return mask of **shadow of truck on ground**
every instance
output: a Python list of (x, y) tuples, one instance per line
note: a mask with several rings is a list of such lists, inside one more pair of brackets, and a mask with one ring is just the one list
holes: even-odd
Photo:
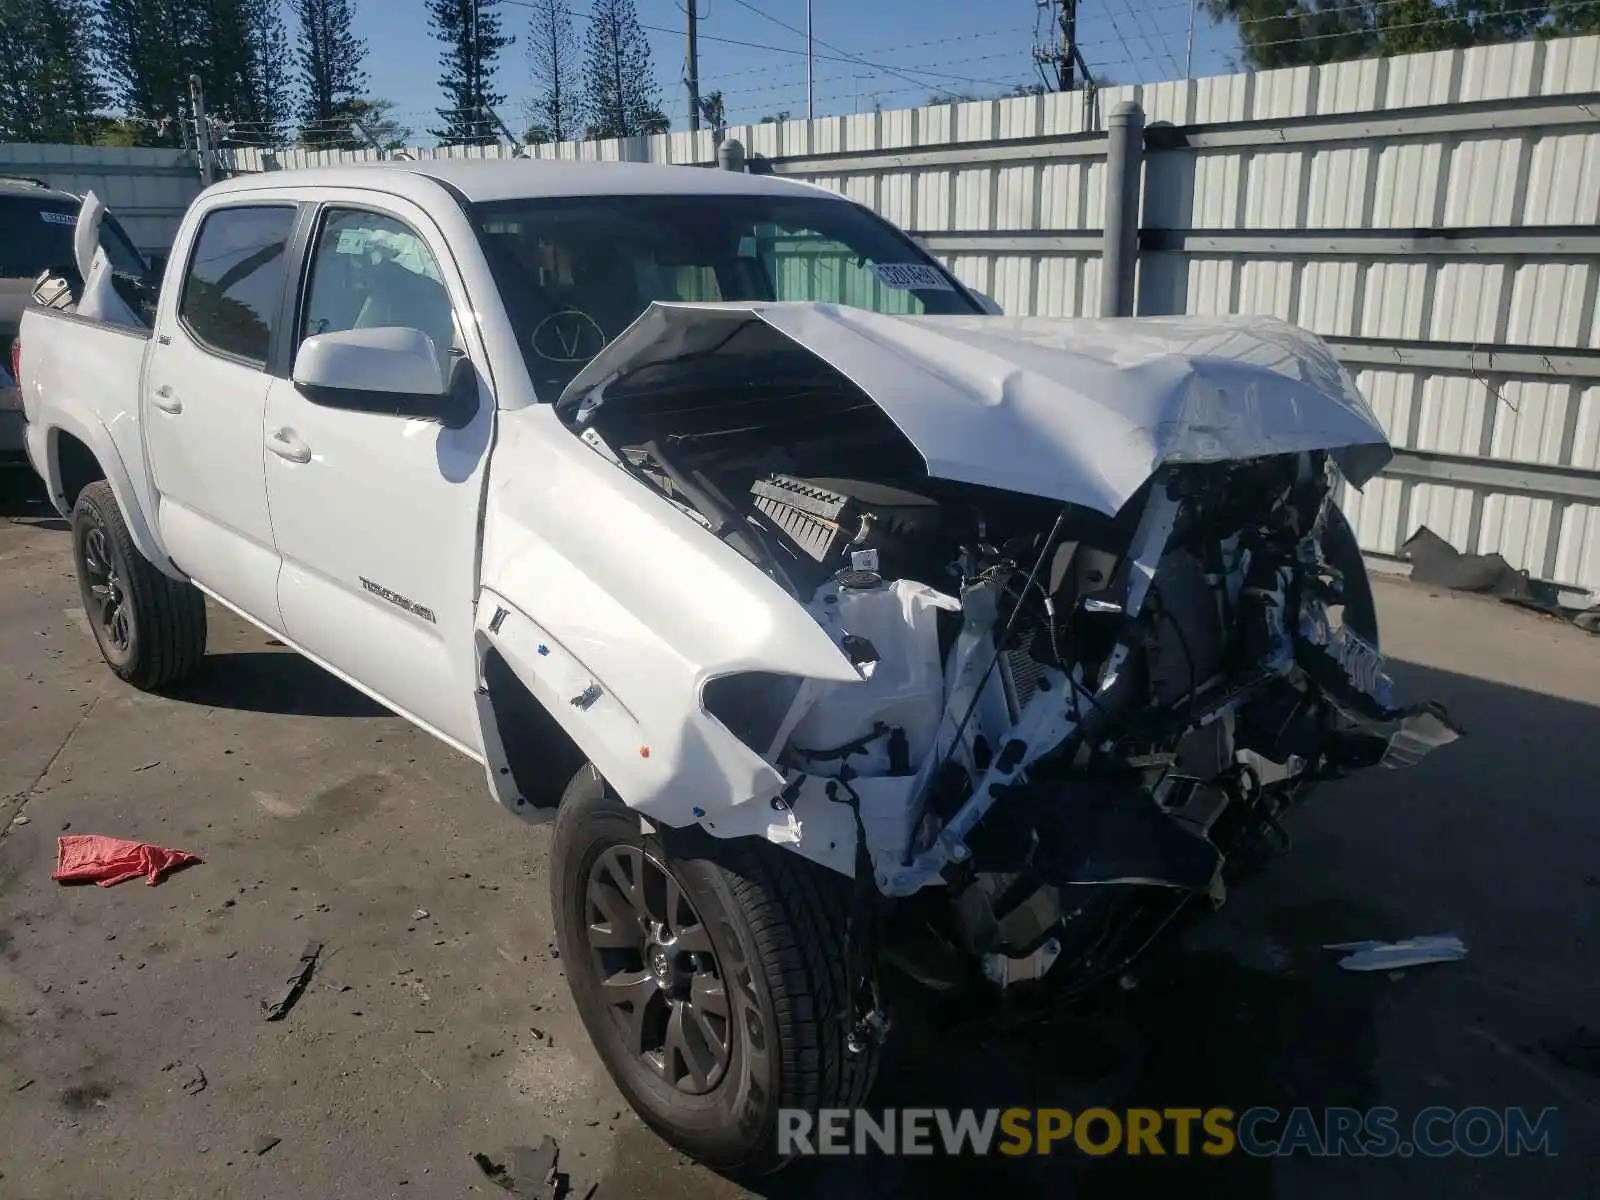
[[(1009, 1200), (1162, 1196), (1232, 1200), (1533, 1194), (1580, 1197), (1600, 1194), (1600, 1079), (1558, 1051), (1595, 1024), (1600, 996), (1600, 711), (1588, 705), (1398, 661), (1392, 664), (1401, 697), (1442, 699), (1469, 734), (1409, 771), (1376, 771), (1322, 788), (1288, 823), (1297, 844), (1175, 947), (1148, 963), (1135, 988), (1060, 1021), (1004, 1033), (948, 1035), (912, 1002), (898, 1008), (895, 1048), (868, 1107), (1151, 1107), (1397, 1108), (1402, 1126), (1427, 1106), (1558, 1109), (1558, 1156), (1336, 1158), (1115, 1154), (1093, 1159), (1060, 1147), (1049, 1157), (807, 1159), (756, 1185), (754, 1193), (774, 1199), (1004, 1195)], [(1459, 932), (1470, 947), (1466, 961), (1391, 973), (1345, 973), (1325, 943)], [(599, 1195), (623, 1196), (630, 1169), (620, 1164)]]

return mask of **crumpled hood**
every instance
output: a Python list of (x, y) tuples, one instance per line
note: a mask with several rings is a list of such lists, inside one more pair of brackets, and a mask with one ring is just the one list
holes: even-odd
[(1319, 449), (1329, 449), (1349, 482), (1359, 487), (1387, 463), (1392, 454), (1383, 429), (1330, 349), (1316, 336), (1276, 319), (1260, 317), (1172, 317), (1093, 320), (986, 316), (890, 316), (826, 303), (655, 304), (579, 372), (558, 403), (604, 403), (603, 385), (622, 374), (689, 355), (717, 354), (739, 327), (756, 321), (800, 345), (845, 375), (883, 409), (923, 457), (932, 476), (1058, 499), (1115, 515), (1163, 463), (1212, 462)]

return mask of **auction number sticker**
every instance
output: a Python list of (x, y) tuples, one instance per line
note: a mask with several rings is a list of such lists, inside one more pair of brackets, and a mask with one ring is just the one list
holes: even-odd
[(954, 286), (939, 268), (925, 264), (873, 263), (871, 269), (881, 283), (896, 290), (929, 290), (954, 291)]

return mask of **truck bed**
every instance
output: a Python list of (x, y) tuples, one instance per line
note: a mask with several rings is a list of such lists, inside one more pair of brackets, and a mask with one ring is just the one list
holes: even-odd
[(28, 426), (26, 434), (30, 459), (48, 485), (52, 501), (66, 516), (72, 501), (70, 478), (63, 485), (59, 439), (69, 436), (84, 444), (100, 459), (115, 490), (128, 489), (139, 513), (154, 512), (139, 423), (139, 399), (150, 330), (116, 325), (34, 305), (23, 313), (19, 337), (22, 344), (21, 393)]

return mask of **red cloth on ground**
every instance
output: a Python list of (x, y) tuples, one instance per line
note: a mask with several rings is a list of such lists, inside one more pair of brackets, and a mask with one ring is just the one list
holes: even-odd
[(51, 878), (61, 882), (94, 882), (105, 888), (144, 874), (151, 886), (155, 885), (166, 871), (203, 861), (199, 857), (189, 852), (100, 835), (66, 835), (58, 838), (58, 865)]

